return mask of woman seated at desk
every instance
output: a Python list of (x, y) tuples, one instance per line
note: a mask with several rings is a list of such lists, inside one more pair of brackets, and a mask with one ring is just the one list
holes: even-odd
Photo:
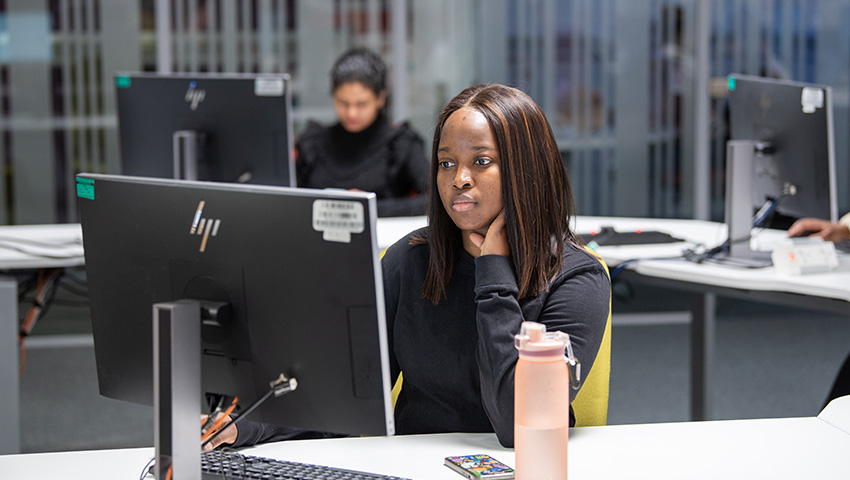
[(387, 121), (383, 112), (387, 97), (386, 86), (386, 67), (378, 55), (366, 49), (355, 49), (346, 53), (337, 60), (331, 72), (332, 94), (338, 122), (326, 128), (311, 120), (298, 141), (296, 162), (297, 186), (312, 188), (335, 188), (375, 192), (377, 196), (378, 214), (383, 217), (425, 215), (424, 186), (427, 176), (427, 161), (424, 151), (424, 141), (406, 122), (395, 127)]
[[(569, 224), (574, 212), (570, 183), (549, 124), (537, 104), (521, 91), (500, 85), (477, 85), (464, 90), (447, 105), (438, 119), (433, 141), (428, 206), (429, 224), (391, 246), (382, 260), (392, 381), (403, 372), (403, 383), (394, 412), (397, 434), (455, 432), (495, 432), (502, 446), (514, 445), (514, 374), (518, 356), (513, 342), (523, 320), (544, 323), (548, 331), (566, 331), (584, 372), (589, 372), (601, 344), (609, 312), (610, 282), (603, 264), (581, 245)], [(247, 422), (224, 433), (218, 441), (238, 445), (304, 436), (290, 430)]]

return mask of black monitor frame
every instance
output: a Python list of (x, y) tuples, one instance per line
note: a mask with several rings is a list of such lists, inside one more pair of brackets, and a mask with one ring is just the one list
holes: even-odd
[(775, 214), (789, 219), (784, 223), (774, 222), (773, 226), (786, 229), (794, 218), (815, 217), (837, 220), (837, 193), (835, 183), (835, 159), (832, 96), (831, 88), (827, 86), (744, 75), (734, 74), (729, 76), (730, 139), (727, 143), (726, 190), (726, 222), (729, 232), (729, 257), (769, 264), (769, 258), (751, 250), (749, 241), (753, 224), (754, 212), (772, 200), (776, 200)]
[(199, 450), (198, 415), (208, 393), (240, 397), (243, 408), (269, 391), (269, 382), (283, 374), (298, 381), (297, 391), (265, 401), (251, 418), (297, 428), (345, 434), (392, 435), (394, 431), (382, 278), (376, 235), (376, 202), (374, 193), (349, 192), (89, 174), (77, 175), (99, 388), (102, 396), (143, 404), (154, 404), (157, 456), (165, 452), (175, 466), (182, 457), (190, 462), (181, 469), (193, 471)]
[(270, 185), (295, 186), (294, 150), (291, 99), (291, 82), (288, 74), (192, 73), (149, 73), (119, 72), (114, 75), (122, 171), (124, 175)]

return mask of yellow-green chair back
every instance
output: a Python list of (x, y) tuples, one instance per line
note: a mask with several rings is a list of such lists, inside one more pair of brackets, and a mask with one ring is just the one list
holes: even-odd
[[(572, 404), (576, 419), (576, 426), (601, 426), (607, 424), (607, 419), (611, 357), (611, 306), (609, 298), (609, 310), (602, 342), (590, 371), (582, 373), (588, 375)], [(588, 247), (587, 250), (595, 256), (605, 268), (607, 273), (607, 266), (600, 256)]]

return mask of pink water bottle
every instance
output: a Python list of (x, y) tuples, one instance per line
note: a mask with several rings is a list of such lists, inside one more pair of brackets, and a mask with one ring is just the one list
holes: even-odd
[(567, 480), (567, 451), (571, 378), (568, 364), (575, 366), (575, 383), (581, 372), (573, 354), (568, 335), (562, 332), (547, 332), (544, 325), (534, 322), (523, 322), (520, 333), (515, 336), (515, 345), (520, 353), (515, 373), (515, 430), (516, 480)]

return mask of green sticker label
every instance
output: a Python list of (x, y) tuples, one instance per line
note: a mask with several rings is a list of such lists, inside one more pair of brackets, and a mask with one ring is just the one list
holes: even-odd
[(86, 178), (77, 178), (77, 197), (93, 200), (95, 199), (95, 195), (94, 180)]
[(116, 86), (120, 88), (129, 88), (131, 84), (131, 78), (128, 76), (120, 76), (116, 77)]
[(736, 86), (736, 81), (734, 77), (729, 77), (728, 80), (728, 87), (730, 91), (731, 91), (735, 90)]

